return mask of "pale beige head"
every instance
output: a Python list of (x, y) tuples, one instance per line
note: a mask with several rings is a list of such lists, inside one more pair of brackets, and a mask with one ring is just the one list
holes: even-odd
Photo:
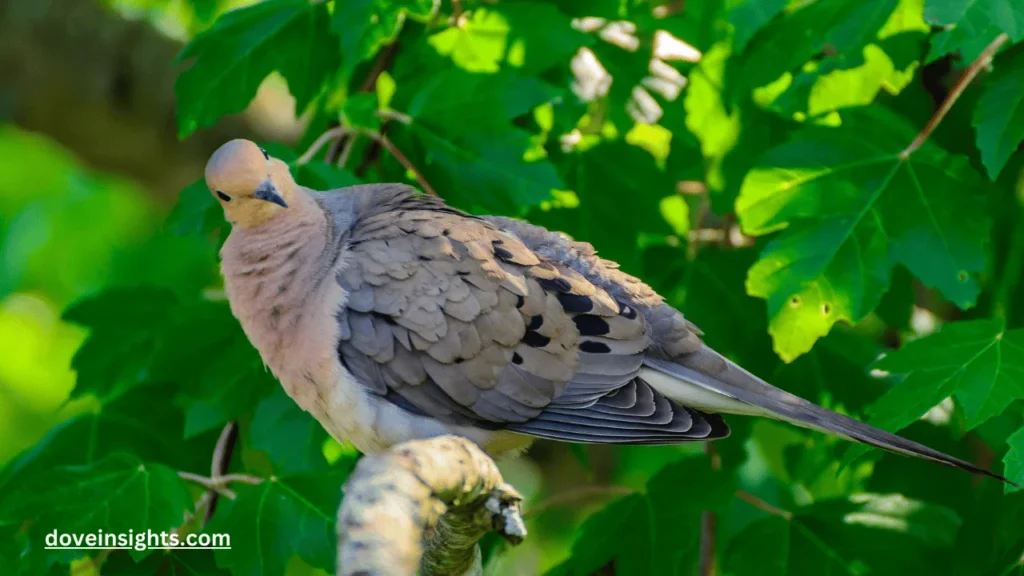
[(290, 201), (294, 198), (296, 185), (285, 163), (268, 155), (262, 148), (249, 140), (237, 139), (225, 143), (212, 155), (205, 168), (205, 179), (210, 191), (224, 209), (225, 218), (234, 225), (245, 227), (258, 226), (287, 211)]

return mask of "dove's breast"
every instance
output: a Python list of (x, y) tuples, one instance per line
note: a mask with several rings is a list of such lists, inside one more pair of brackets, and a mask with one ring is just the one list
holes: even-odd
[(234, 230), (221, 251), (223, 276), (231, 309), (249, 339), (286, 392), (301, 408), (312, 414), (335, 439), (349, 441), (364, 453), (378, 452), (400, 442), (452, 433), (467, 437), (495, 453), (519, 449), (529, 440), (523, 436), (450, 425), (405, 411), (373, 392), (375, 383), (359, 383), (340, 362), (337, 346), (340, 330), (337, 314), (346, 307), (348, 296), (335, 277), (346, 264), (347, 250), (335, 256), (332, 265), (322, 263), (327, 235), (315, 220), (303, 225), (259, 232)]

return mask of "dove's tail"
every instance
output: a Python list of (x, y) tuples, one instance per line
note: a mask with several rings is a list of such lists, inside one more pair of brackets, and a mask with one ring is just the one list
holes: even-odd
[(930, 460), (971, 472), (992, 477), (1012, 485), (1017, 485), (997, 474), (946, 454), (826, 409), (770, 385), (706, 347), (693, 361), (701, 369), (666, 360), (647, 358), (640, 376), (662, 394), (683, 405), (708, 412), (766, 416), (866, 444), (896, 453)]

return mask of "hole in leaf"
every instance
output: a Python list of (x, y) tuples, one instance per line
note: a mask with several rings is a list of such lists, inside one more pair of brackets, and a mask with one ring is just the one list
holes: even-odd
[(799, 296), (795, 295), (791, 297), (790, 302), (791, 306), (799, 306), (801, 301)]

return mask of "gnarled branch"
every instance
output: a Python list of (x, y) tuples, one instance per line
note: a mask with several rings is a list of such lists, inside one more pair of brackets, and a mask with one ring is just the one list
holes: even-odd
[(344, 499), (338, 515), (338, 575), (412, 576), (420, 571), (425, 575), (479, 574), (481, 569), (478, 542), (488, 531), (494, 530), (513, 543), (519, 543), (527, 534), (520, 510), (521, 497), (515, 489), (504, 482), (494, 462), (478, 447), (464, 438), (445, 436), (432, 439), (403, 443), (386, 452), (363, 458), (346, 484)]

